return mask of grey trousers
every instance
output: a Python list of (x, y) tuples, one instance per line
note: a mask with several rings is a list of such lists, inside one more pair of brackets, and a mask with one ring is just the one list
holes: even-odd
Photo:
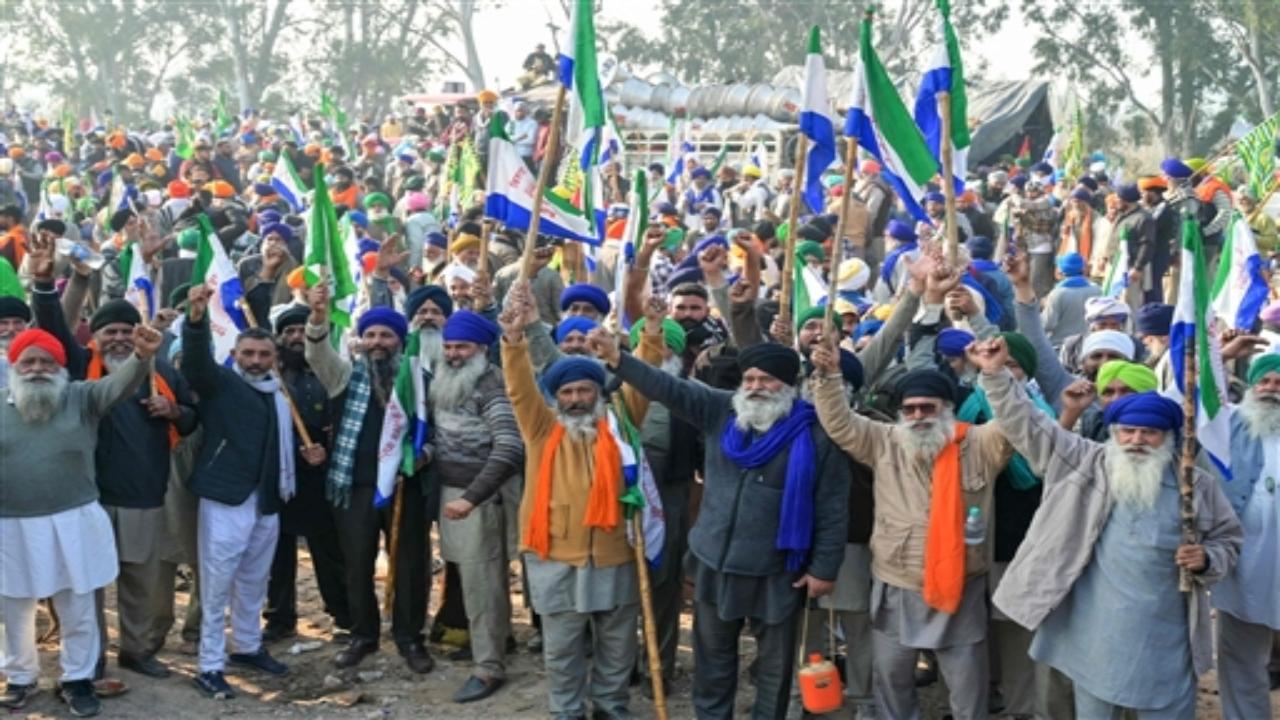
[[(158, 543), (163, 527), (163, 508), (145, 509), (123, 508), (103, 505), (111, 521), (115, 535), (120, 568), (116, 580), (116, 604), (119, 633), (119, 655), (138, 659), (152, 657), (163, 645), (163, 636), (155, 637), (152, 612), (162, 591), (160, 551)], [(100, 634), (99, 663), (104, 662), (108, 644), (108, 627), (105, 614), (105, 587), (95, 592), (98, 629)]]
[(1113, 705), (1092, 695), (1077, 685), (1074, 690), (1077, 720), (1194, 720), (1196, 716), (1196, 683), (1192, 682), (1185, 695), (1166, 707), (1155, 710), (1140, 710)]
[(164, 515), (165, 531), (162, 542), (160, 583), (152, 613), (153, 639), (159, 649), (175, 621), (175, 583), (179, 564), (186, 564), (192, 573), (193, 581), (181, 630), (183, 640), (199, 642), (201, 614), (197, 534), (198, 516), (198, 498), (187, 489), (174, 471), (171, 475), (165, 500)]
[[(920, 716), (915, 680), (917, 649), (900, 644), (896, 631), (884, 631), (873, 629), (874, 677), (874, 692), (879, 713), (885, 717), (897, 720), (918, 720)], [(935, 649), (939, 669), (950, 691), (949, 702), (952, 713), (956, 720), (973, 720), (988, 717), (987, 703), (989, 676), (986, 639), (976, 643)]]
[[(470, 630), (470, 643), (476, 675), (483, 678), (505, 678), (505, 647), (510, 625), (511, 608), (508, 581), (508, 561), (504, 509), (495, 497), (475, 507), (467, 517), (459, 520), (446, 519), (442, 511), (439, 517), (440, 546), (443, 559), (457, 564)], [(442, 487), (441, 507), (465, 494), (462, 488)]]
[(1055, 669), (1042, 663), (1035, 663), (1036, 696), (1035, 715), (1036, 720), (1057, 720), (1061, 718), (1075, 718), (1076, 714), (1073, 683), (1067, 676)]
[[(638, 604), (630, 603), (608, 611), (590, 613), (562, 612), (542, 615), (543, 652), (550, 711), (553, 716), (585, 717), (587, 713), (585, 701), (589, 695), (594, 711), (610, 715), (626, 713), (629, 699), (629, 683), (636, 653)], [(585, 650), (587, 627), (590, 627), (592, 647), (591, 667), (589, 673)]]
[[(692, 694), (696, 715), (699, 720), (729, 720), (734, 717), (739, 661), (739, 639), (745, 619), (723, 620), (719, 618), (716, 605), (697, 601), (694, 616), (694, 662), (695, 680)], [(756, 695), (751, 714), (752, 720), (771, 720), (784, 717), (789, 703), (798, 631), (796, 624), (797, 616), (773, 626), (752, 618), (749, 628), (756, 639)]]
[(1217, 673), (1224, 720), (1250, 720), (1270, 717), (1270, 687), (1267, 667), (1272, 645), (1272, 630), (1264, 625), (1248, 623), (1220, 609), (1217, 614)]
[(988, 636), (990, 641), (990, 662), (993, 686), (999, 686), (1006, 702), (1006, 713), (1012, 715), (1031, 715), (1035, 713), (1038, 688), (1036, 681), (1036, 663), (1027, 655), (1034, 634), (1011, 620), (993, 620), (989, 624)]
[(1047, 253), (1029, 253), (1029, 267), (1032, 285), (1038, 298), (1045, 298), (1054, 287), (1056, 283), (1055, 276), (1055, 256), (1053, 252)]

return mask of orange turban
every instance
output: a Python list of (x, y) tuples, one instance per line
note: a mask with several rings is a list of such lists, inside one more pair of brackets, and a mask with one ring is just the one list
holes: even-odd
[(1145, 191), (1154, 189), (1167, 190), (1168, 186), (1164, 178), (1157, 176), (1146, 176), (1139, 179), (1137, 183), (1140, 190)]
[(17, 146), (8, 148), (8, 155), (10, 158), (17, 159), (23, 157), (25, 153), (24, 149)]
[(117, 131), (107, 136), (107, 145), (114, 149), (121, 149), (125, 147), (126, 143), (126, 138), (123, 132)]
[(298, 266), (286, 276), (286, 283), (289, 288), (293, 290), (301, 289), (306, 286), (306, 280), (303, 266)]
[(479, 92), (476, 97), (478, 101), (482, 103), (487, 102), (496, 102), (499, 98), (498, 94), (491, 90), (486, 89)]
[(152, 147), (146, 150), (145, 157), (148, 160), (154, 162), (164, 162), (164, 156), (158, 148)]
[(235, 193), (234, 187), (229, 183), (223, 180), (213, 180), (205, 186), (215, 198), (219, 198), (224, 199), (233, 197)]

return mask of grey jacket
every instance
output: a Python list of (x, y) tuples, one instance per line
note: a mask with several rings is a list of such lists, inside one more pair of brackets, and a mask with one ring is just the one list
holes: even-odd
[[(1061, 604), (1092, 559), (1093, 550), (1114, 506), (1105, 470), (1104, 446), (1063, 429), (1048, 416), (1038, 411), (1006, 369), (995, 375), (982, 374), (981, 381), (1003, 432), (1018, 453), (1024, 456), (1045, 485), (1040, 507), (993, 597), (994, 604), (1012, 620), (1033, 631)], [(1212, 646), (1207, 587), (1223, 577), (1235, 567), (1244, 533), (1217, 481), (1198, 470), (1193, 491), (1197, 533), (1208, 558), (1208, 569), (1193, 576), (1194, 588), (1188, 600), (1188, 621), (1193, 662), (1198, 675), (1212, 668)]]
[[(704, 494), (698, 519), (689, 534), (689, 548), (698, 559), (717, 572), (754, 576), (766, 576), (785, 573), (785, 555), (775, 547), (789, 452), (780, 452), (762, 469), (741, 468), (722, 453), (719, 439), (732, 411), (732, 392), (714, 389), (697, 382), (678, 379), (624, 353), (615, 371), (618, 377), (655, 402), (665, 405), (672, 413), (699, 427), (706, 436)], [(834, 582), (844, 557), (850, 468), (844, 454), (837, 449), (816, 420), (811, 429), (815, 447), (815, 476), (813, 534), (809, 562), (805, 572), (817, 578)]]

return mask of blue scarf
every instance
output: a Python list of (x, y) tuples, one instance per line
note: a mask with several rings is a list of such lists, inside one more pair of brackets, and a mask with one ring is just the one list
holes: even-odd
[(880, 270), (880, 276), (882, 280), (892, 288), (892, 278), (896, 264), (901, 256), (905, 253), (911, 252), (918, 249), (918, 244), (914, 241), (897, 246), (894, 250), (889, 252), (882, 263)]
[(1057, 287), (1064, 288), (1077, 288), (1086, 287), (1090, 284), (1088, 279), (1082, 276), (1074, 276), (1065, 278), (1057, 284)]
[(984, 305), (984, 314), (987, 321), (994, 324), (999, 323), (1003, 316), (1003, 312), (1000, 300), (970, 273), (965, 273), (962, 277), (962, 284), (975, 290), (983, 297)]
[(776, 547), (786, 553), (786, 568), (788, 572), (797, 572), (806, 566), (812, 541), (814, 513), (814, 469), (816, 452), (810, 428), (816, 421), (816, 412), (812, 404), (798, 399), (787, 417), (777, 422), (765, 433), (753, 439), (752, 434), (738, 428), (735, 414), (731, 414), (720, 442), (721, 451), (731, 461), (743, 468), (759, 468), (765, 466), (781, 451), (790, 448), (786, 470)]
[(987, 259), (973, 259), (970, 264), (973, 269), (984, 273), (993, 272), (1001, 270), (1000, 265), (995, 261)]

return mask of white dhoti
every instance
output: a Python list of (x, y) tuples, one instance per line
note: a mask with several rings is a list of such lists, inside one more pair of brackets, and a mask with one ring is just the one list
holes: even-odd
[(14, 684), (34, 684), (38, 678), (39, 665), (35, 633), (36, 606), (40, 598), (51, 597), (60, 621), (62, 682), (92, 679), (100, 649), (93, 591), (114, 581), (118, 564), (110, 520), (97, 501), (50, 515), (0, 518), (0, 619), (6, 630), (0, 655), (0, 671)]
[(260, 515), (257, 505), (257, 493), (253, 492), (241, 505), (231, 506), (204, 498), (199, 499), (198, 546), (202, 614), (199, 665), (200, 672), (223, 671), (225, 664), (225, 616), (229, 606), (231, 613), (232, 642), (237, 653), (256, 653), (260, 647), (262, 631), (260, 617), (265, 602), (271, 566), (279, 533), (279, 515)]

